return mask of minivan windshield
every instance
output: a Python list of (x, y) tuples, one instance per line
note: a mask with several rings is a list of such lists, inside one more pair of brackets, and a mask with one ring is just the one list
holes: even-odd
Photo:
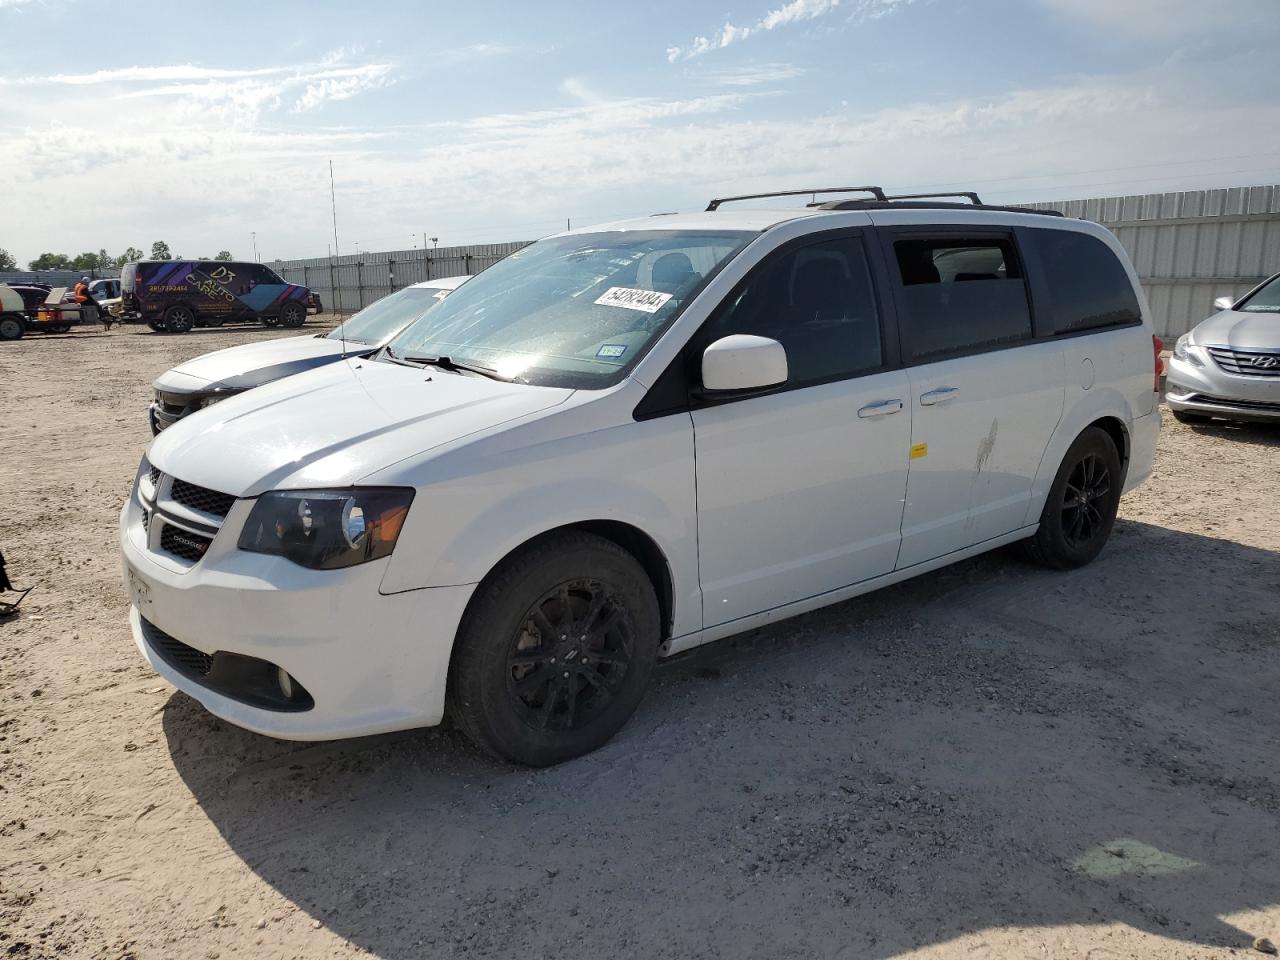
[(745, 231), (646, 230), (601, 232), (548, 238), (521, 249), (476, 276), (390, 341), (389, 360), (447, 360), (493, 371), (499, 377), (525, 383), (595, 390), (616, 383), (667, 327), (702, 286), (756, 235)]
[(326, 338), (370, 345), (380, 345), (397, 332), (440, 302), (450, 291), (434, 287), (409, 287), (384, 297), (358, 312), (338, 327), (326, 334)]
[(1269, 312), (1280, 313), (1280, 275), (1263, 286), (1241, 304), (1237, 304), (1233, 309), (1246, 312)]

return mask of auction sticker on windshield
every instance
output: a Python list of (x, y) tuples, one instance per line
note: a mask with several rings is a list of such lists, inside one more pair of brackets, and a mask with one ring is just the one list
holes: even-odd
[(620, 287), (612, 287), (594, 301), (596, 304), (614, 306), (653, 314), (671, 299), (671, 294), (657, 291)]

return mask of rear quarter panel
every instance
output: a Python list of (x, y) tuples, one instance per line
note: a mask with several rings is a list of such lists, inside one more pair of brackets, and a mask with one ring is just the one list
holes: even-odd
[(1108, 416), (1119, 420), (1124, 430), (1127, 448), (1120, 451), (1122, 458), (1128, 458), (1125, 490), (1149, 476), (1154, 448), (1154, 435), (1159, 423), (1154, 386), (1153, 326), (1147, 301), (1129, 258), (1113, 234), (1101, 226), (1083, 221), (1071, 221), (1063, 227), (1091, 234), (1104, 242), (1118, 258), (1125, 269), (1138, 300), (1142, 316), (1142, 324), (1065, 336), (1059, 339), (1064, 354), (1065, 376), (1064, 413), (1048, 444), (1032, 490), (1026, 523), (1034, 523), (1039, 518), (1050, 488), (1068, 448), (1087, 426)]

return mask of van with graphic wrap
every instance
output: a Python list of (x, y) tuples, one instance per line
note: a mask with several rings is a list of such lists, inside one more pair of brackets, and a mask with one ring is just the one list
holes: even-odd
[(144, 322), (157, 332), (187, 333), (195, 326), (220, 326), (225, 322), (249, 321), (294, 328), (302, 326), (309, 310), (318, 300), (307, 287), (288, 283), (263, 264), (238, 262), (177, 260), (173, 261), (143, 261), (125, 265), (121, 276), (122, 320)]

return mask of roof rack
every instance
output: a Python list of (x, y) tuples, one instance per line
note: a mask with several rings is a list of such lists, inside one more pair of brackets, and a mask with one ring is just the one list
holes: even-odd
[(950, 209), (971, 211), (975, 210), (1049, 216), (1063, 216), (1062, 212), (1057, 210), (967, 202), (961, 203), (942, 200), (913, 200), (888, 197), (885, 201), (866, 199), (841, 200), (811, 205), (816, 209), (830, 211), (846, 211), (897, 210), (910, 209), (927, 210)]
[(803, 195), (807, 194), (812, 195), (819, 193), (851, 193), (856, 192), (872, 194), (877, 201), (884, 201), (888, 199), (880, 186), (860, 186), (858, 187), (832, 188), (817, 188), (769, 192), (712, 199), (706, 208), (706, 212), (715, 212), (722, 203), (756, 199)]
[(973, 205), (978, 206), (984, 205), (976, 192), (968, 191), (960, 192), (928, 193), (920, 193), (892, 195), (883, 198), (890, 201), (954, 198), (965, 198), (970, 200)]

